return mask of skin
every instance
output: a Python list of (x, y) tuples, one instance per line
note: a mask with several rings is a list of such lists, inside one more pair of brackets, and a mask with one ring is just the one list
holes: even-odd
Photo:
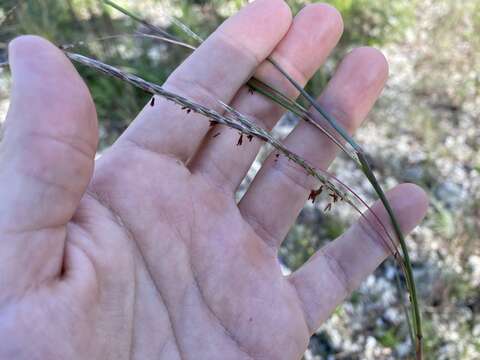
[[(301, 269), (286, 277), (282, 275), (277, 258), (278, 248), (316, 184), (291, 162), (269, 157), (245, 195), (237, 204), (234, 194), (262, 144), (256, 140), (237, 146), (238, 133), (223, 127), (209, 128), (209, 121), (157, 97), (154, 107), (147, 105), (123, 135), (98, 161), (94, 160), (98, 134), (95, 108), (85, 84), (62, 52), (42, 38), (27, 36), (14, 39), (9, 48), (13, 87), (0, 156), (0, 359), (300, 359), (310, 336), (352, 290), (389, 255), (378, 234), (366, 230), (363, 219), (337, 239), (318, 251)], [(274, 68), (263, 60), (271, 55), (302, 85), (323, 63), (341, 35), (343, 25), (338, 11), (324, 4), (308, 5), (293, 20), (289, 9), (282, 0), (256, 0), (227, 21), (171, 75), (163, 86), (220, 111), (218, 99), (227, 102), (266, 128), (272, 128), (283, 111), (258, 94), (250, 94), (243, 85), (252, 74), (292, 96), (297, 93)], [(349, 53), (318, 100), (352, 132), (361, 124), (380, 93), (388, 74), (386, 59), (373, 48), (358, 48)], [(325, 136), (306, 123), (300, 123), (284, 143), (315, 166), (326, 169), (335, 156), (335, 147)], [(428, 204), (424, 193), (414, 185), (401, 184), (387, 194), (406, 234), (416, 226), (424, 215)], [(388, 225), (388, 217), (379, 203), (373, 209)]]

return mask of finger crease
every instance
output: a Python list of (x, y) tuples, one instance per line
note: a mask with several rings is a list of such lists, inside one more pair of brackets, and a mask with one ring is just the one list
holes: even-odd
[(349, 294), (353, 290), (349, 280), (349, 277), (344, 267), (341, 263), (336, 257), (329, 254), (328, 249), (328, 244), (326, 249), (320, 249), (320, 254), (325, 260), (325, 262), (329, 269), (333, 277), (337, 280), (341, 290), (342, 294), (342, 298)]
[(254, 216), (247, 214), (243, 214), (244, 219), (248, 222), (252, 229), (264, 242), (264, 243), (276, 253), (280, 237), (276, 235), (272, 234), (272, 232), (263, 224), (257, 220)]

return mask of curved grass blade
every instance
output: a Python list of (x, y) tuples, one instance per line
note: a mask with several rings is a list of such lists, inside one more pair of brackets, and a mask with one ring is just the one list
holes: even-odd
[(423, 356), (422, 341), (423, 337), (421, 316), (415, 282), (411, 263), (407, 246), (398, 222), (394, 213), (386, 197), (384, 192), (374, 174), (362, 148), (347, 132), (336, 120), (333, 116), (323, 109), (314, 98), (309, 95), (297, 82), (276, 63), (273, 59), (268, 59), (302, 95), (328, 122), (342, 137), (346, 141), (355, 149), (362, 170), (382, 202), (390, 218), (392, 225), (401, 247), (403, 255), (403, 260), (405, 267), (405, 275), (407, 287), (410, 294), (410, 298), (412, 305), (412, 313), (414, 329), (414, 333), (416, 338), (416, 355), (418, 360), (421, 360)]

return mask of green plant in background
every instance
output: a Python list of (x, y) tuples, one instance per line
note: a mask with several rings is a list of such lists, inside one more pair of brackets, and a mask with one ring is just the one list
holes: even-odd
[[(0, 12), (10, 13), (0, 28), (0, 63), (2, 58), (6, 59), (6, 49), (9, 40), (21, 34), (33, 33), (47, 38), (57, 44), (80, 44), (79, 48), (92, 56), (143, 76), (147, 76), (157, 83), (163, 83), (167, 76), (186, 55), (185, 51), (176, 47), (169, 47), (168, 51), (164, 51), (165, 44), (160, 44), (153, 39), (141, 39), (129, 37), (116, 38), (105, 41), (97, 40), (106, 36), (116, 34), (133, 34), (137, 28), (137, 24), (129, 18), (116, 18), (111, 15), (112, 11), (95, 0), (70, 0), (66, 1), (50, 0), (28, 0), (20, 2), (13, 0), (0, 1)], [(79, 66), (79, 72), (88, 84), (96, 104), (100, 122), (101, 148), (110, 145), (128, 125), (149, 97), (143, 92), (133, 87), (125, 87), (122, 82), (101, 77), (91, 69)]]
[(281, 246), (279, 255), (285, 265), (290, 269), (294, 271), (307, 261), (324, 242), (334, 240), (344, 232), (346, 226), (342, 220), (335, 216), (331, 215), (315, 210), (316, 214), (314, 223), (300, 224), (294, 226)]

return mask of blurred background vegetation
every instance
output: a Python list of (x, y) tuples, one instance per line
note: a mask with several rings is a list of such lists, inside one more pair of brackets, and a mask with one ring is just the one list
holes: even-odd
[[(161, 84), (173, 69), (188, 55), (190, 51), (154, 40), (143, 38), (122, 37), (115, 39), (97, 40), (111, 35), (132, 34), (138, 31), (149, 33), (149, 29), (139, 27), (137, 23), (108, 6), (104, 6), (97, 0), (28, 0), (20, 2), (16, 0), (2, 0), (0, 4), (0, 19), (5, 18), (0, 33), (0, 50), (6, 57), (6, 47), (9, 39), (23, 33), (37, 34), (47, 38), (59, 45), (82, 43), (76, 49), (114, 65), (119, 66)], [(380, 44), (384, 42), (388, 33), (391, 38), (399, 38), (405, 25), (412, 20), (412, 10), (407, 1), (401, 0), (388, 9), (383, 8), (382, 1), (346, 1), (337, 0), (329, 2), (342, 11), (346, 23), (350, 25), (346, 30), (340, 46), (334, 55), (337, 60), (348, 48), (357, 44)], [(205, 37), (210, 33), (226, 18), (242, 7), (244, 1), (209, 1), (199, 0), (177, 1), (155, 1), (143, 0), (118, 2), (123, 6), (145, 17), (149, 20), (188, 42), (184, 35), (173, 25), (169, 22), (169, 16), (175, 16), (197, 32), (200, 36)], [(119, 81), (99, 76), (96, 72), (79, 66), (80, 73), (88, 83), (95, 100), (103, 130), (102, 146), (108, 146), (121, 133), (145, 102), (148, 97), (142, 92), (126, 85)], [(314, 92), (322, 88), (330, 74), (326, 72), (319, 72), (309, 85), (309, 89)], [(296, 12), (305, 4), (300, 1), (291, 2), (292, 9)]]
[[(410, 241), (416, 276), (421, 291), (426, 330), (427, 359), (469, 359), (480, 358), (480, 255), (478, 243), (480, 211), (480, 158), (478, 153), (480, 125), (480, 2), (473, 0), (456, 1), (452, 0), (325, 0), (339, 9), (344, 19), (345, 31), (340, 43), (327, 62), (306, 87), (310, 93), (318, 94), (332, 75), (339, 60), (353, 47), (367, 45), (379, 47), (389, 59), (391, 76), (383, 95), (370, 115), (368, 124), (356, 135), (373, 156), (374, 165), (387, 188), (401, 181), (416, 182), (431, 194), (431, 208), (424, 224), (416, 230)], [(0, 62), (6, 61), (8, 41), (19, 34), (30, 33), (41, 35), (58, 44), (78, 44), (76, 50), (161, 84), (172, 70), (189, 54), (188, 50), (150, 39), (128, 36), (99, 41), (106, 36), (150, 31), (96, 0), (0, 0)], [(395, 268), (386, 261), (312, 338), (305, 359), (385, 359), (406, 357), (410, 344), (402, 308), (403, 298), (396, 293), (394, 281)], [(170, 21), (172, 15), (184, 23), (205, 38), (225, 19), (245, 4), (239, 0), (117, 0), (120, 4), (184, 40), (190, 42)], [(99, 116), (101, 141), (99, 150), (109, 146), (128, 125), (148, 99), (147, 95), (117, 80), (105, 77), (87, 68), (77, 67), (93, 94)], [(281, 249), (280, 257), (287, 271), (296, 269), (320, 246), (341, 234), (351, 221), (351, 213), (346, 209), (339, 208), (325, 215), (322, 205), (307, 205)], [(360, 173), (342, 157), (332, 166), (335, 173), (370, 201), (374, 196)], [(0, 118), (4, 117), (8, 104), (9, 75), (4, 67), (0, 72)], [(308, 2), (301, 0), (287, 0), (295, 14)], [(292, 128), (292, 121), (283, 121), (277, 129), (281, 135)]]

